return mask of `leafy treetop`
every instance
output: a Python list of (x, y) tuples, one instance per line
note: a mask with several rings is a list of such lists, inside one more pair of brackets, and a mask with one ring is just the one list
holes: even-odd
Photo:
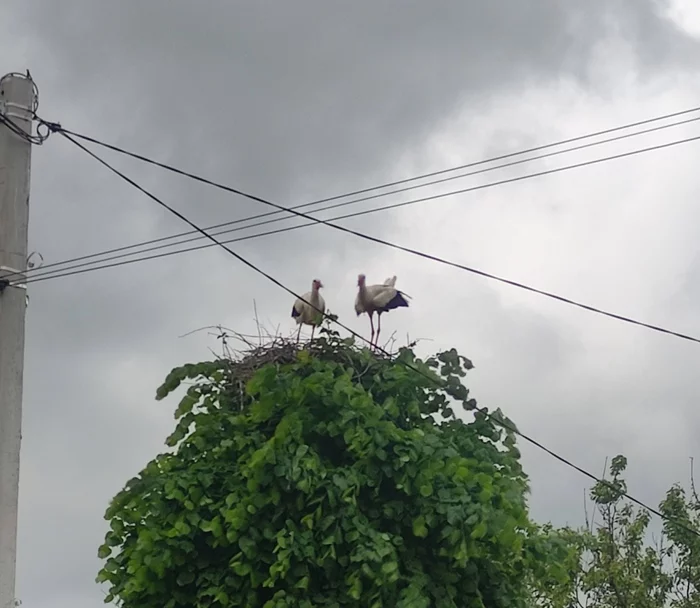
[(501, 412), (476, 413), (468, 424), (455, 417), (454, 409), (473, 411), (476, 405), (461, 381), (473, 364), (453, 349), (423, 362), (407, 347), (393, 359), (378, 356), (326, 329), (307, 351), (279, 341), (236, 360), (217, 360), (174, 368), (156, 394), (162, 400), (186, 380), (192, 381), (175, 412), (177, 426), (167, 442), (175, 451), (159, 455), (113, 499), (106, 514), (111, 527), (98, 554), (105, 561), (97, 580), (109, 585), (107, 602), (118, 599), (125, 608), (184, 608), (216, 606), (282, 607), (523, 607), (528, 605), (528, 580), (563, 580), (566, 549), (558, 536), (531, 523), (526, 506), (527, 479), (521, 467), (514, 436), (496, 424)]

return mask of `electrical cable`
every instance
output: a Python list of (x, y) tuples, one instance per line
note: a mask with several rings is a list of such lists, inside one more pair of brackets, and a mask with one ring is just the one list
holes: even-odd
[[(370, 343), (366, 338), (343, 324), (334, 317), (321, 310), (297, 294), (277, 279), (219, 241), (181, 213), (166, 203), (84, 146), (66, 134), (61, 134), (68, 139), (111, 171), (147, 196), (155, 202), (202, 234), (235, 258), (294, 297), (300, 299), (316, 310), (333, 323), (344, 329), (353, 336), (365, 342)], [(700, 532), (689, 527), (684, 523), (664, 515), (661, 511), (650, 507), (635, 497), (614, 487), (610, 482), (601, 479), (548, 448), (538, 441), (519, 431), (514, 425), (498, 416), (494, 416), (487, 409), (475, 406), (476, 410), (506, 430), (519, 436), (526, 441), (537, 447), (564, 464), (595, 481), (609, 486), (631, 501), (668, 522), (690, 533), (700, 537)], [(446, 385), (437, 378), (429, 375), (401, 358), (395, 358), (383, 348), (376, 346), (378, 351), (422, 376), (442, 389)]]
[[(313, 211), (315, 213), (379, 198), (411, 190), (492, 171), (612, 142), (698, 121), (700, 116), (681, 121), (611, 138), (545, 154), (432, 181), (324, 207)], [(691, 109), (605, 130), (504, 155), (381, 185), (285, 208), (288, 212), (348, 197), (358, 194), (457, 170), (480, 165), (583, 139), (648, 123), (691, 112), (700, 111), (700, 107)], [(75, 262), (92, 259), (186, 236), (198, 233), (194, 231), (187, 231), (179, 234), (162, 237), (72, 258), (42, 266), (41, 270), (45, 271), (51, 268), (64, 267)], [(52, 123), (51, 127), (91, 142), (196, 180), (232, 192), (229, 187), (124, 150), (87, 136), (64, 129)], [(286, 212), (280, 209), (206, 227), (207, 231), (280, 214)], [(290, 219), (289, 217), (281, 217), (214, 233), (219, 234), (234, 232)], [(170, 247), (204, 239), (200, 236), (170, 244)], [(140, 254), (161, 248), (156, 247), (130, 253), (120, 257)], [(118, 258), (112, 257), (91, 262), (95, 264)], [(83, 263), (70, 268), (83, 267)]]
[[(366, 240), (445, 265), (516, 287), (570, 305), (623, 322), (696, 343), (700, 343), (700, 338), (641, 321), (580, 302), (557, 294), (508, 279), (411, 248), (403, 246), (323, 220), (295, 211), (291, 211), (296, 215), (312, 220), (309, 224), (305, 224), (285, 228), (275, 232), (281, 232), (317, 223), (329, 226)], [(518, 181), (534, 175), (535, 176), (561, 171), (567, 168), (587, 165), (601, 162), (606, 159), (593, 159), (574, 165), (552, 169), (536, 174), (511, 178), (497, 183), (505, 183), (511, 181)], [(699, 140), (700, 136), (695, 137), (619, 154), (607, 159), (623, 157), (672, 145)], [(66, 138), (92, 155), (91, 151), (62, 131), (58, 131)], [(55, 275), (47, 276), (40, 275), (29, 280), (27, 284), (50, 278), (59, 278)], [(418, 201), (404, 201), (387, 207), (391, 208), (413, 203)], [(349, 215), (352, 217), (377, 211), (377, 208)], [(254, 199), (276, 207), (280, 206), (255, 196)], [(448, 192), (428, 197), (428, 200), (446, 196)], [(490, 185), (473, 186), (470, 190), (480, 189)], [(247, 238), (253, 238), (261, 235), (251, 235)], [(207, 238), (213, 238), (207, 232)], [(347, 217), (341, 217), (336, 219), (347, 219)], [(215, 244), (222, 244), (214, 240)]]
[(4, 125), (16, 135), (25, 141), (35, 145), (41, 145), (49, 135), (33, 135), (24, 130), (22, 127), (13, 121), (0, 111), (0, 124)]
[[(526, 149), (505, 154), (423, 174), (391, 182), (317, 200), (294, 207), (296, 209), (358, 195), (372, 191), (415, 181), (439, 175), (486, 164), (547, 149), (554, 147), (619, 131), (691, 113), (700, 112), (700, 106), (646, 119), (595, 132), (536, 146)], [(138, 154), (125, 151), (118, 147), (99, 140), (64, 128), (59, 125), (46, 124), (51, 128), (58, 126), (58, 129), (70, 135), (132, 157), (152, 164), (156, 164), (162, 168), (180, 173), (184, 175), (212, 185), (216, 185), (201, 177), (186, 173)], [(662, 129), (683, 124), (693, 120), (670, 124)], [(265, 215), (249, 217), (248, 219), (256, 219)], [(634, 134), (642, 134), (650, 131), (645, 130)], [(177, 236), (182, 236), (193, 233), (189, 232)], [(617, 138), (602, 142), (613, 141)], [(221, 226), (213, 226), (210, 228), (216, 228)]]
[[(640, 321), (602, 309), (544, 290), (436, 256), (368, 235), (364, 235), (368, 240), (445, 265), (490, 279), (570, 305), (617, 320), (645, 328), (693, 342), (700, 342), (699, 338)], [(50, 276), (31, 277), (25, 284), (29, 284), (81, 274), (88, 272), (127, 265), (133, 263), (167, 257), (178, 254), (210, 248), (216, 244), (206, 244), (148, 256), (70, 271), (62, 272), (56, 274), (46, 273)], [(223, 241), (225, 245), (265, 236), (269, 236), (317, 224), (315, 221), (307, 223)], [(362, 213), (355, 213), (331, 219), (335, 220), (355, 217)], [(152, 248), (159, 249), (165, 246)]]
[[(227, 243), (289, 231), (319, 223), (346, 231), (350, 230), (329, 223), (329, 222), (368, 214), (475, 191), (568, 170), (670, 146), (697, 140), (700, 137), (695, 137), (632, 151), (612, 156), (595, 159), (531, 174), (510, 178), (462, 189), (369, 209), (324, 220), (300, 213), (293, 208), (288, 209), (274, 203), (265, 201), (265, 204), (287, 210), (294, 215), (313, 220), (308, 223), (284, 228), (238, 239), (226, 241)], [(42, 266), (40, 270), (45, 271), (31, 277), (32, 281), (54, 277), (71, 276), (64, 271), (77, 269), (96, 264), (102, 264), (94, 269), (113, 267), (115, 265), (102, 265), (103, 262), (119, 259), (184, 244), (203, 239), (199, 236), (172, 243), (168, 243), (132, 252), (65, 267), (69, 263), (131, 248), (139, 245), (130, 245), (94, 254), (90, 254), (62, 262)], [(260, 222), (239, 228), (223, 230), (211, 233), (217, 236), (292, 218), (287, 217)], [(331, 205), (313, 212), (316, 213), (344, 206), (355, 201)], [(172, 237), (163, 237), (143, 243), (164, 241)], [(196, 250), (200, 247), (181, 249), (182, 252)], [(61, 268), (48, 271), (48, 267), (61, 265)], [(154, 256), (146, 256), (138, 260), (154, 259)], [(234, 190), (226, 186), (219, 186), (231, 190)], [(254, 196), (254, 200), (264, 201)], [(253, 195), (243, 194), (249, 198)], [(213, 246), (207, 244), (203, 248)], [(350, 231), (356, 235), (360, 234)]]

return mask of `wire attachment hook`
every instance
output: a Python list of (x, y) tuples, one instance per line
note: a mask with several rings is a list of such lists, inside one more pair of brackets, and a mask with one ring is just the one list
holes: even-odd
[[(27, 257), (26, 263), (27, 269), (37, 269), (41, 268), (44, 264), (44, 259), (41, 253), (37, 251), (32, 251)], [(34, 256), (38, 256), (39, 260), (38, 265), (34, 262), (31, 261)]]

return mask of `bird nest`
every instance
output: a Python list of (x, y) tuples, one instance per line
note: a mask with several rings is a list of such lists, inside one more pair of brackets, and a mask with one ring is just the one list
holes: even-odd
[(290, 364), (297, 360), (299, 351), (303, 348), (303, 344), (298, 344), (293, 340), (278, 336), (262, 344), (256, 344), (246, 343), (246, 349), (233, 349), (229, 343), (224, 345), (224, 358), (229, 362), (232, 374), (238, 381), (246, 382), (260, 369), (268, 364), (281, 365)]
[(209, 335), (216, 338), (220, 342), (221, 348), (219, 353), (209, 349), (217, 359), (228, 362), (232, 380), (247, 382), (260, 368), (268, 364), (281, 365), (289, 364), (297, 361), (299, 352), (305, 350), (317, 356), (322, 356), (326, 358), (333, 358), (335, 348), (326, 340), (322, 340), (319, 335), (311, 342), (297, 342), (296, 337), (285, 336), (279, 333), (273, 333), (266, 330), (263, 326), (258, 326), (259, 334), (244, 334), (219, 325), (200, 328), (185, 335), (208, 330)]
[[(288, 336), (268, 331), (258, 323), (258, 334), (244, 334), (219, 325), (203, 327), (185, 335), (207, 330), (210, 336), (215, 337), (221, 344), (220, 354), (210, 349), (216, 358), (227, 363), (228, 381), (234, 391), (239, 392), (258, 370), (267, 365), (283, 366), (299, 360), (299, 353), (304, 350), (312, 356), (328, 361), (339, 362), (356, 369), (360, 373), (365, 373), (368, 366), (372, 366), (371, 362), (365, 359), (361, 362), (357, 356), (363, 348), (363, 344), (352, 345), (335, 335), (318, 332), (313, 340), (297, 342), (295, 332)], [(391, 359), (392, 355), (382, 348), (373, 352), (372, 361)]]

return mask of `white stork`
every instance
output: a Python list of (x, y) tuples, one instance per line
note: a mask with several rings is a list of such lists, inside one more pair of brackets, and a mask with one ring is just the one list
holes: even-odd
[(293, 306), (291, 315), (299, 326), (297, 337), (297, 344), (299, 341), (302, 324), (312, 325), (312, 329), (311, 340), (316, 326), (321, 324), (325, 310), (325, 302), (319, 291), (323, 286), (320, 280), (314, 279), (312, 283), (312, 290), (304, 294), (301, 298), (297, 298)]
[[(373, 344), (376, 348), (381, 328), (381, 314), (399, 307), (408, 307), (409, 305), (406, 299), (408, 295), (395, 288), (396, 276), (386, 279), (383, 284), (366, 286), (366, 279), (364, 274), (359, 274), (358, 279), (358, 293), (355, 302), (355, 309), (357, 316), (367, 312), (370, 320), (371, 330), (370, 348)], [(373, 322), (373, 315), (376, 311), (378, 319), (376, 335)]]

